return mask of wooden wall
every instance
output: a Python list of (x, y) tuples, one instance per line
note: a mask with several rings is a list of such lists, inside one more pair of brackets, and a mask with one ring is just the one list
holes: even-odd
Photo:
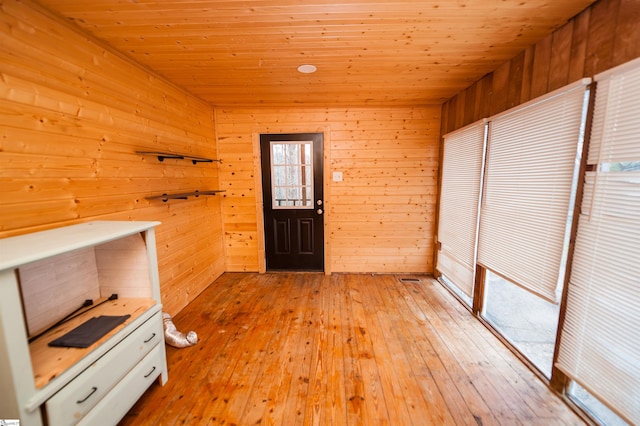
[(442, 133), (445, 134), (482, 118), (501, 112), (585, 77), (592, 77), (596, 74), (640, 56), (640, 0), (600, 0), (569, 21), (562, 27), (538, 43), (530, 47), (442, 105)]
[[(425, 107), (313, 109), (301, 108), (279, 109), (216, 109), (216, 124), (219, 155), (223, 162), (220, 175), (221, 186), (228, 191), (223, 198), (223, 218), (225, 233), (225, 246), (228, 271), (258, 271), (263, 255), (261, 243), (262, 221), (255, 204), (261, 202), (258, 137), (262, 133), (325, 132), (326, 237), (328, 258), (326, 269), (332, 272), (432, 272), (434, 219), (440, 116), (440, 106)], [(343, 182), (331, 182), (332, 171), (342, 171)]]
[(166, 160), (161, 164), (155, 157), (136, 155), (135, 150), (168, 150), (208, 157), (216, 157), (213, 110), (209, 105), (173, 86), (73, 29), (65, 22), (49, 15), (30, 2), (8, 1), (0, 4), (0, 238), (91, 220), (157, 220), (163, 223), (156, 229), (162, 297), (166, 310), (174, 315), (224, 271), (220, 197), (210, 197), (166, 202), (145, 200), (145, 196), (188, 190), (216, 189), (218, 185), (218, 164), (214, 163), (194, 165), (184, 160)]

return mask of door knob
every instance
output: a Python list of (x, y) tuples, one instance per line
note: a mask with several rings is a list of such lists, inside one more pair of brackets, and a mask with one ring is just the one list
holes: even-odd
[(321, 209), (317, 209), (317, 214), (319, 214), (319, 215), (323, 214), (323, 210)]

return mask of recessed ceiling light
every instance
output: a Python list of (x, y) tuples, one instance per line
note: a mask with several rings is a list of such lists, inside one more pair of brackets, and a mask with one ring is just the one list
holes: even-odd
[(309, 64), (303, 64), (305, 65), (300, 65), (297, 69), (299, 72), (307, 74), (314, 73), (317, 69), (317, 67), (313, 65)]

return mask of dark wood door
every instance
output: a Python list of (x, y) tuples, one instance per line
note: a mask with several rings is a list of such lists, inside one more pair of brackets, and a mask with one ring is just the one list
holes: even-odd
[(323, 219), (324, 209), (323, 186), (323, 133), (306, 133), (304, 134), (264, 134), (260, 136), (263, 191), (266, 269), (273, 270), (324, 271), (324, 228)]

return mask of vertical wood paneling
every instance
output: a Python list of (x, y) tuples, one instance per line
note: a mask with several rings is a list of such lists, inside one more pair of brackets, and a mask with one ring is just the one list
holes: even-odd
[(540, 96), (548, 92), (549, 72), (549, 68), (551, 61), (551, 56), (553, 35), (550, 35), (535, 45), (534, 55), (532, 67), (532, 71), (531, 90), (530, 95), (532, 99)]
[[(471, 114), (478, 119), (487, 117), (526, 102), (584, 77), (591, 77), (598, 73), (636, 58), (640, 55), (640, 24), (640, 3), (635, 0), (599, 0), (547, 37), (504, 64), (443, 104), (442, 134), (461, 128)], [(484, 83), (490, 86), (479, 96), (483, 101), (478, 103), (478, 96), (465, 99), (473, 87)]]
[[(325, 175), (326, 193), (326, 237), (330, 254), (327, 269), (336, 272), (431, 272), (433, 227), (440, 119), (440, 107), (350, 108), (216, 109), (218, 148), (223, 164), (220, 177), (222, 187), (227, 190), (223, 198), (223, 211), (228, 271), (254, 271), (259, 269), (259, 230), (256, 209), (257, 200), (254, 174), (260, 173), (254, 160), (255, 134), (264, 133), (325, 132), (325, 157), (329, 162)], [(331, 182), (332, 171), (342, 171), (343, 182)]]
[(492, 100), (494, 96), (493, 89), (493, 73), (490, 73), (480, 80), (481, 88), (481, 95), (480, 97), (481, 101), (478, 105), (477, 119), (481, 119), (486, 117), (490, 115)]
[(449, 129), (449, 119), (448, 121), (449, 113), (448, 115), (450, 101), (447, 101), (442, 104), (441, 109), (441, 134), (445, 134), (448, 133)]
[[(490, 111), (492, 115), (503, 111), (507, 109), (510, 69), (510, 62), (507, 62), (493, 72), (492, 91), (493, 95), (491, 99), (491, 107)], [(456, 126), (458, 129), (460, 126)]]
[(475, 90), (474, 98), (475, 102), (472, 109), (472, 118), (470, 122), (475, 122), (481, 118), (480, 113), (481, 109), (481, 105), (486, 102), (487, 102), (485, 98), (486, 94), (484, 92), (485, 87), (484, 86), (484, 79), (478, 81), (472, 86)]
[(602, 0), (593, 5), (590, 18), (586, 60), (585, 65), (585, 75), (591, 76), (606, 70), (614, 66), (613, 60), (614, 42), (616, 36), (618, 12), (619, 8), (619, 0)]
[(636, 0), (620, 0), (615, 36), (613, 56), (613, 62), (617, 64), (626, 62), (640, 56), (640, 2)]
[(464, 126), (465, 100), (468, 91), (463, 91), (458, 94), (458, 100), (456, 104), (455, 119), (455, 123), (456, 127)]
[[(524, 103), (531, 99), (531, 88), (533, 68), (533, 63), (535, 50), (535, 46), (529, 46), (524, 52), (523, 67), (523, 71), (521, 93), (520, 102)], [(487, 115), (483, 115), (482, 117), (487, 117)]]
[(460, 126), (456, 120), (458, 109), (457, 111), (458, 100), (460, 96), (458, 95), (449, 100), (448, 104), (447, 121), (449, 130)]
[(0, 186), (0, 237), (15, 235), (92, 220), (156, 220), (162, 222), (156, 231), (162, 294), (164, 309), (175, 314), (224, 271), (220, 205), (220, 199), (207, 198), (167, 202), (146, 200), (144, 196), (200, 189), (217, 189), (218, 167), (216, 163), (194, 165), (187, 161), (167, 160), (161, 163), (155, 157), (136, 155), (135, 150), (166, 150), (207, 157), (216, 157), (213, 111), (211, 107), (73, 29), (69, 24), (28, 2), (0, 2)]
[(552, 35), (551, 58), (549, 74), (548, 90), (552, 91), (564, 86), (569, 83), (568, 77), (569, 71), (571, 48), (571, 44), (573, 29), (573, 21), (571, 21), (559, 29)]
[(477, 89), (477, 85), (473, 85), (468, 88), (465, 92), (464, 113), (463, 125), (464, 125), (474, 122), (475, 109)]
[(569, 81), (576, 81), (586, 76), (585, 71), (585, 67), (588, 35), (591, 9), (586, 9), (572, 20), (574, 25), (571, 44), (569, 72)]
[(507, 104), (507, 108), (510, 108), (520, 103), (521, 99), (523, 82), (525, 52), (523, 52), (510, 61), (509, 72), (508, 95)]

